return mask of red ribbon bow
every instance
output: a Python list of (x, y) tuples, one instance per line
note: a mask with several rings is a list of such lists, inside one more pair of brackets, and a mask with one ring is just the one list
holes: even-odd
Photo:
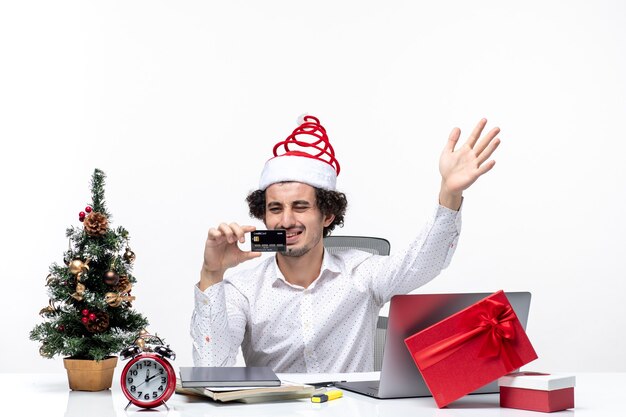
[(500, 357), (507, 368), (511, 370), (522, 366), (523, 362), (511, 345), (515, 337), (515, 329), (513, 325), (516, 316), (511, 306), (490, 299), (486, 299), (479, 303), (476, 308), (464, 315), (463, 326), (469, 330), (457, 333), (430, 346), (412, 354), (423, 370), (430, 367), (451, 355), (462, 347), (464, 343), (476, 337), (481, 337), (483, 341), (478, 357)]

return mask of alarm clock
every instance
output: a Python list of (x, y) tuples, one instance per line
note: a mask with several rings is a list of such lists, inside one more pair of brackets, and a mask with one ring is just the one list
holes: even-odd
[(175, 391), (176, 385), (176, 378), (175, 371), (168, 359), (174, 360), (176, 355), (168, 346), (157, 345), (152, 349), (146, 346), (143, 341), (150, 338), (155, 338), (162, 342), (158, 337), (150, 335), (142, 335), (138, 340), (142, 341), (141, 346), (135, 345), (125, 348), (120, 354), (122, 361), (131, 358), (122, 371), (120, 382), (122, 391), (129, 401), (125, 409), (133, 404), (139, 407), (148, 409), (163, 405), (169, 410), (166, 403)]

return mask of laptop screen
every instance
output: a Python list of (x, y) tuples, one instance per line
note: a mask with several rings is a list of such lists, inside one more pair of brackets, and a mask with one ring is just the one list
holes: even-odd
[[(424, 396), (429, 396), (430, 393), (404, 342), (404, 339), (452, 315), (492, 294), (493, 293), (453, 293), (449, 294), (419, 294), (397, 295), (392, 298), (390, 303), (388, 325), (381, 372), (378, 396), (382, 398), (390, 398)], [(531, 296), (530, 292), (505, 292), (522, 326), (526, 329)], [(498, 392), (497, 381), (484, 387), (476, 392)]]

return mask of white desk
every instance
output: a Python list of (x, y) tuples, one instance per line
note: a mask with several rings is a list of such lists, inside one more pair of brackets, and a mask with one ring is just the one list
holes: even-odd
[(124, 411), (127, 401), (119, 388), (117, 371), (112, 389), (96, 393), (69, 391), (66, 374), (16, 374), (0, 373), (0, 393), (2, 416), (22, 415), (79, 417), (150, 416), (156, 417), (201, 416), (211, 417), (222, 416), (269, 416), (273, 417), (290, 416), (331, 416), (350, 417), (389, 416), (393, 417), (416, 416), (422, 417), (437, 416), (524, 417), (548, 415), (561, 416), (584, 416), (603, 417), (624, 415), (626, 395), (626, 373), (576, 373), (577, 384), (575, 391), (576, 408), (554, 414), (547, 414), (513, 409), (499, 408), (498, 394), (476, 395), (467, 396), (443, 409), (438, 409), (432, 398), (420, 398), (389, 400), (378, 400), (346, 391), (343, 398), (321, 404), (316, 404), (304, 399), (285, 402), (274, 402), (258, 404), (216, 403), (209, 400), (174, 394), (168, 402), (169, 412), (163, 407), (149, 411), (144, 411), (133, 406)]

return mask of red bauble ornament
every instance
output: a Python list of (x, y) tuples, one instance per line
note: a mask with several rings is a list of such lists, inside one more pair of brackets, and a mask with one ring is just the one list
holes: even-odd
[(79, 214), (79, 221), (83, 222), (84, 221), (86, 216), (85, 212), (81, 211)]
[(83, 324), (87, 324), (89, 321), (89, 319), (88, 318), (84, 316), (84, 317), (81, 318), (81, 320)]
[(88, 317), (90, 322), (91, 321), (92, 321), (96, 319), (96, 314), (92, 313), (90, 313)]
[(92, 209), (92, 207), (91, 206), (87, 206), (86, 208), (85, 206), (85, 212), (90, 213), (91, 213)]
[(83, 309), (81, 312), (83, 316), (87, 316), (89, 314), (89, 310), (87, 309)]
[(57, 328), (58, 331), (60, 332), (64, 332), (65, 330), (65, 326), (63, 325), (59, 325)]

